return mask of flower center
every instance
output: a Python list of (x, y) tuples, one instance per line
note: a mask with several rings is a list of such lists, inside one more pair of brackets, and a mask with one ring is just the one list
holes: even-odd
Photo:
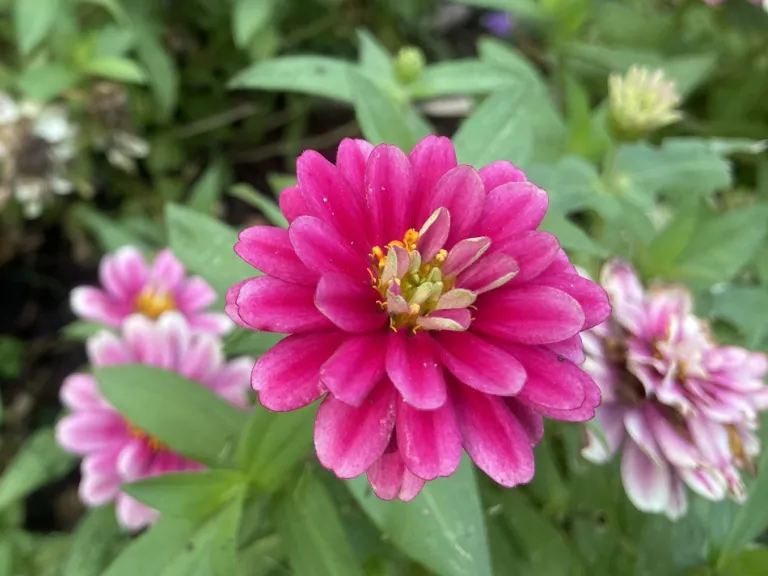
[(126, 424), (130, 434), (134, 438), (146, 441), (149, 448), (152, 452), (158, 452), (165, 449), (165, 446), (157, 439), (148, 434), (140, 428), (130, 422), (126, 421)]
[(172, 294), (165, 290), (159, 290), (149, 287), (141, 291), (135, 301), (135, 305), (137, 310), (144, 315), (152, 319), (156, 319), (165, 312), (176, 309), (176, 304)]

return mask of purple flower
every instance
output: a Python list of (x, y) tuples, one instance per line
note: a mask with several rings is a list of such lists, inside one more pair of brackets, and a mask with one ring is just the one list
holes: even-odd
[(483, 26), (496, 36), (505, 37), (510, 35), (513, 29), (514, 21), (512, 17), (509, 13), (501, 11), (488, 12), (480, 19)]

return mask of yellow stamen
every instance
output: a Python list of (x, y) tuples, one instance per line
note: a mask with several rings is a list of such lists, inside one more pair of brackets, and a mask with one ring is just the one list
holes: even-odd
[(176, 309), (176, 304), (172, 294), (164, 290), (156, 290), (150, 287), (146, 287), (138, 296), (135, 301), (136, 309), (142, 314), (152, 319), (156, 319), (165, 312)]
[(129, 432), (134, 438), (146, 440), (149, 448), (152, 452), (157, 452), (164, 448), (163, 444), (157, 439), (151, 436), (135, 425), (127, 421), (127, 425)]

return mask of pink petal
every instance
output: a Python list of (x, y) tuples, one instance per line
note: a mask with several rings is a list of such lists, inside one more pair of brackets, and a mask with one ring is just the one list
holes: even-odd
[(279, 207), (288, 222), (291, 223), (297, 218), (301, 216), (308, 215), (309, 211), (305, 203), (300, 190), (298, 186), (287, 188), (280, 193), (279, 198)]
[(548, 208), (548, 197), (546, 192), (529, 182), (509, 182), (493, 189), (488, 193), (482, 215), (475, 230), (475, 235), (489, 236), (495, 243), (509, 236), (528, 231), (536, 230), (543, 220)]
[(122, 480), (130, 482), (144, 477), (151, 463), (154, 454), (145, 439), (138, 438), (129, 442), (120, 453), (117, 462), (117, 470)]
[(550, 287), (525, 285), (518, 287), (511, 287), (489, 292), (480, 296), (476, 304), (477, 308), (475, 319), (472, 325), (475, 330), (513, 342), (528, 344), (545, 344), (562, 341), (578, 333), (584, 324), (584, 313), (576, 300), (562, 291)]
[(183, 280), (185, 276), (185, 270), (183, 265), (175, 256), (169, 248), (161, 251), (156, 255), (149, 273), (149, 282), (154, 286), (161, 287), (169, 291), (175, 291), (177, 287)]
[[(123, 448), (124, 443), (118, 443), (110, 447), (89, 454), (84, 457), (81, 463), (81, 476), (95, 476), (117, 478), (117, 460)], [(126, 442), (131, 441), (126, 438)]]
[(428, 202), (438, 181), (448, 172), (457, 166), (456, 152), (450, 139), (433, 135), (429, 135), (421, 140), (412, 150), (409, 155), (409, 159), (413, 168), (414, 180), (415, 208), (424, 216), (423, 221), (433, 212), (424, 208), (424, 204)]
[(455, 403), (462, 435), (464, 448), (477, 466), (502, 486), (509, 487), (528, 482), (533, 478), (534, 470), (533, 452), (526, 431), (507, 408), (502, 399), (484, 394), (458, 383), (455, 387)]
[(228, 289), (225, 295), (225, 312), (228, 318), (230, 319), (238, 325), (244, 328), (248, 328), (248, 325), (240, 318), (238, 310), (237, 299), (243, 286), (249, 281), (247, 280), (242, 280)]
[(530, 281), (530, 284), (534, 284), (556, 288), (573, 297), (578, 302), (585, 314), (585, 324), (582, 329), (589, 329), (603, 322), (610, 315), (611, 307), (605, 290), (595, 282), (575, 274), (542, 275)]
[(509, 256), (516, 260), (520, 270), (514, 279), (514, 284), (519, 284), (540, 275), (543, 271), (549, 267), (561, 249), (556, 237), (546, 232), (540, 231), (531, 231), (514, 235), (492, 245), (491, 252), (500, 252)]
[(624, 327), (632, 331), (636, 331), (643, 321), (646, 313), (644, 307), (644, 290), (635, 272), (630, 265), (618, 260), (612, 260), (603, 266), (601, 273), (600, 283), (605, 289), (610, 297), (614, 316)]
[(582, 364), (585, 360), (584, 345), (582, 341), (582, 334), (577, 334), (562, 341), (545, 345), (559, 356), (563, 356), (575, 364)]
[(483, 338), (470, 332), (451, 332), (443, 331), (435, 335), (441, 362), (458, 379), (465, 384), (481, 392), (496, 395), (513, 395), (519, 392), (526, 380), (526, 371), (514, 356)]
[(81, 500), (86, 506), (93, 507), (101, 506), (115, 499), (120, 487), (120, 479), (116, 476), (99, 476), (87, 475), (82, 477), (78, 490), (78, 494)]
[(102, 259), (99, 268), (99, 279), (109, 295), (119, 301), (132, 300), (147, 282), (149, 271), (146, 261), (138, 249), (132, 246), (126, 246), (119, 249), (114, 253), (106, 256)]
[(445, 277), (451, 277), (456, 276), (464, 270), (476, 262), (485, 252), (489, 248), (491, 243), (490, 238), (486, 237), (473, 238), (463, 239), (456, 243), (450, 251), (442, 267), (442, 272)]
[(81, 318), (102, 323), (108, 326), (119, 327), (124, 319), (135, 309), (132, 301), (113, 301), (104, 291), (90, 287), (77, 287), (70, 293), (70, 306), (74, 314)]
[(640, 408), (634, 408), (624, 411), (624, 422), (625, 428), (630, 437), (638, 448), (642, 450), (654, 463), (659, 463), (664, 459), (660, 452), (653, 434), (653, 432), (648, 423), (644, 411)]
[(581, 406), (572, 410), (563, 410), (551, 408), (540, 405), (533, 405), (532, 407), (545, 416), (552, 419), (569, 422), (582, 422), (592, 419), (595, 415), (595, 411), (601, 402), (601, 395), (599, 387), (585, 374), (583, 374), (581, 383), (584, 389), (585, 399)]
[(526, 432), (531, 446), (537, 445), (543, 437), (544, 431), (544, 424), (542, 416), (535, 410), (513, 398), (505, 398), (505, 403), (514, 416)]
[(180, 287), (176, 294), (176, 303), (178, 308), (186, 313), (201, 310), (213, 305), (216, 301), (217, 295), (214, 289), (201, 277), (197, 276), (187, 279)]
[(679, 469), (678, 472), (684, 482), (695, 492), (705, 498), (715, 501), (719, 501), (725, 498), (727, 491), (727, 484), (724, 477), (718, 471)]
[(315, 304), (318, 310), (332, 321), (337, 326), (345, 331), (361, 333), (372, 331), (385, 325), (388, 320), (388, 316), (377, 302), (380, 298), (380, 294), (373, 288), (369, 282), (362, 282), (354, 280), (345, 275), (331, 273), (323, 276), (317, 286), (315, 297)]
[(369, 233), (368, 226), (369, 220), (365, 211), (363, 198), (355, 194), (351, 186), (334, 165), (317, 152), (308, 149), (297, 160), (297, 176), (300, 189), (310, 215), (317, 217), (329, 223), (347, 238), (362, 244), (368, 244)]
[[(306, 266), (317, 273), (322, 274), (333, 272), (343, 273), (357, 279), (369, 280), (370, 263), (364, 255), (371, 249), (367, 246), (356, 245), (330, 225), (320, 219), (308, 216), (297, 218), (290, 226), (289, 231), (290, 240), (298, 256)], [(315, 273), (315, 283), (319, 276)]]
[(84, 412), (70, 414), (59, 421), (56, 427), (56, 437), (58, 442), (65, 450), (78, 454), (86, 454), (125, 442), (129, 436), (125, 423), (118, 414), (110, 411), (100, 411), (98, 412)]
[(528, 376), (523, 387), (517, 396), (523, 401), (542, 407), (560, 410), (571, 410), (581, 407), (585, 400), (585, 385), (592, 383), (588, 375), (567, 359), (560, 359), (557, 355), (544, 347), (509, 345), (505, 348), (522, 364)]
[(446, 386), (441, 367), (431, 335), (422, 332), (412, 333), (406, 330), (389, 333), (386, 362), (387, 374), (405, 401), (421, 410), (433, 410), (443, 405), (447, 397)]
[(444, 246), (450, 231), (450, 214), (446, 209), (441, 207), (434, 212), (424, 224), (419, 232), (419, 236), (416, 248), (420, 254), (423, 262), (430, 262)]
[(261, 272), (288, 282), (310, 285), (315, 285), (319, 277), (317, 273), (311, 270), (299, 259), (286, 229), (269, 226), (254, 226), (244, 230), (239, 234), (238, 241), (234, 247), (235, 252), (246, 262)]
[(333, 324), (315, 307), (315, 291), (313, 287), (296, 285), (271, 277), (260, 277), (251, 279), (241, 286), (236, 300), (237, 314), (248, 327), (257, 330), (282, 333), (308, 332), (331, 328)]
[(153, 321), (143, 315), (137, 314), (128, 318), (125, 322), (123, 328), (123, 339), (131, 353), (132, 358), (134, 362), (143, 363), (159, 366), (163, 357), (164, 343)]
[(400, 149), (395, 146), (383, 144), (374, 148), (366, 165), (365, 182), (366, 203), (371, 213), (374, 227), (373, 244), (383, 246), (393, 240), (401, 240), (411, 221), (413, 178), (410, 162)]
[(671, 471), (665, 462), (654, 463), (646, 455), (634, 442), (627, 442), (623, 450), (621, 466), (621, 473), (624, 487), (629, 498), (636, 507), (645, 512), (661, 513), (665, 511), (669, 504), (671, 493)]
[(355, 194), (361, 197), (364, 197), (364, 178), (367, 160), (375, 146), (364, 140), (345, 138), (340, 142), (337, 152), (336, 164), (339, 171), (353, 189)]
[(399, 451), (409, 470), (422, 479), (428, 480), (453, 474), (459, 466), (462, 452), (462, 441), (454, 408), (449, 400), (440, 408), (433, 410), (420, 410), (410, 405), (400, 398), (397, 405), (396, 428)]
[(385, 362), (387, 339), (387, 334), (383, 330), (348, 338), (323, 365), (320, 372), (321, 381), (336, 398), (353, 406), (360, 406), (371, 391), (381, 379), (385, 372)]
[(694, 468), (703, 465), (701, 456), (693, 445), (683, 435), (680, 430), (676, 429), (673, 423), (667, 420), (659, 407), (647, 404), (644, 411), (647, 424), (654, 439), (664, 457), (673, 465), (677, 467)]
[(119, 523), (127, 529), (135, 531), (145, 527), (155, 522), (159, 517), (159, 513), (140, 502), (123, 493), (117, 495), (116, 504), (116, 513)]
[(339, 332), (291, 335), (279, 342), (255, 363), (251, 377), (252, 388), (259, 392), (259, 401), (265, 407), (274, 411), (288, 411), (298, 409), (315, 401), (326, 392), (320, 378), (320, 370), (343, 342), (344, 334)]
[(195, 337), (190, 325), (186, 321), (182, 315), (174, 312), (169, 312), (162, 315), (156, 322), (156, 328), (158, 333), (165, 344), (168, 354), (171, 358), (170, 366), (174, 367), (179, 366), (187, 354), (191, 342)]
[(125, 364), (133, 362), (135, 359), (131, 350), (124, 340), (121, 339), (116, 335), (105, 330), (94, 335), (86, 341), (86, 349), (89, 360), (95, 366), (104, 366)]
[(65, 407), (74, 411), (99, 410), (110, 410), (110, 405), (103, 397), (97, 385), (95, 378), (91, 374), (76, 373), (67, 377), (62, 384), (60, 392), (60, 398)]
[(480, 178), (473, 168), (469, 166), (458, 166), (445, 174), (437, 183), (432, 196), (427, 196), (425, 202), (422, 206), (418, 221), (425, 222), (438, 207), (444, 207), (449, 211), (451, 219), (451, 229), (446, 246), (451, 247), (458, 241), (467, 237), (475, 225), (481, 215), (485, 198), (485, 192)]
[(553, 260), (543, 273), (544, 274), (576, 273), (579, 273), (571, 263), (566, 253), (561, 249), (559, 249)]
[(385, 379), (371, 393), (366, 401), (359, 407), (352, 407), (328, 395), (319, 408), (316, 421), (314, 438), (318, 459), (323, 466), (331, 470), (340, 478), (353, 478), (365, 472), (384, 452), (389, 442), (395, 422), (395, 411), (396, 391), (390, 382)]
[(367, 471), (367, 477), (375, 494), (382, 500), (392, 500), (397, 498), (403, 501), (408, 502), (417, 496), (423, 487), (425, 482), (407, 469), (398, 451), (382, 454)]
[(455, 309), (453, 310), (439, 310), (431, 313), (425, 317), (419, 317), (418, 321), (421, 328), (428, 331), (446, 330), (455, 331), (462, 331), (467, 330), (471, 322), (471, 312), (467, 309)]
[(180, 361), (176, 370), (188, 378), (209, 386), (214, 381), (224, 362), (224, 356), (221, 341), (215, 336), (208, 334), (198, 334), (190, 344), (185, 356)]
[(673, 474), (671, 482), (671, 491), (670, 498), (666, 512), (667, 517), (674, 521), (676, 521), (686, 515), (688, 509), (687, 498), (684, 484), (680, 478)]
[(516, 167), (511, 163), (507, 161), (496, 161), (480, 169), (479, 173), (486, 191), (490, 192), (498, 187), (511, 182), (526, 182), (526, 178), (524, 172)]
[(250, 377), (254, 364), (254, 359), (247, 357), (239, 357), (226, 363), (216, 377), (211, 386), (212, 389), (221, 397), (237, 407), (245, 409), (250, 407), (247, 396), (247, 393), (250, 387)]
[(225, 314), (213, 313), (196, 313), (188, 316), (189, 328), (195, 333), (206, 333), (221, 336), (228, 334), (234, 327), (233, 323)]
[(513, 258), (504, 254), (498, 253), (485, 256), (473, 264), (458, 276), (456, 287), (468, 289), (478, 294), (493, 290), (507, 283), (519, 273), (519, 266)]

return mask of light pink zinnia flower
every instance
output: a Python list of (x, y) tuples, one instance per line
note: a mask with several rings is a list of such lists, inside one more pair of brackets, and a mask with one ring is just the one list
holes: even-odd
[(578, 275), (553, 235), (537, 230), (548, 207), (548, 197), (509, 162), (496, 162), (476, 172), (471, 166), (458, 166), (453, 146), (449, 139), (430, 136), (421, 141), (408, 156), (391, 144), (374, 147), (361, 139), (341, 141), (335, 166), (315, 151), (307, 151), (297, 160), (298, 186), (285, 190), (279, 200), (290, 229), (255, 226), (242, 232), (234, 250), (247, 262), (267, 274), (232, 286), (227, 295), (227, 313), (246, 328), (290, 334), (256, 363), (251, 382), (265, 408), (278, 411), (294, 410), (325, 396), (317, 415), (314, 444), (321, 464), (345, 479), (365, 473), (381, 498), (413, 499), (427, 480), (452, 474), (458, 468), (463, 446), (476, 464), (497, 482), (507, 487), (530, 481), (534, 473), (533, 446), (542, 438), (543, 416), (577, 422), (591, 418), (600, 400), (598, 387), (576, 365), (584, 359), (579, 333), (603, 321), (610, 311), (606, 294), (597, 284)]
[(718, 346), (713, 340), (705, 323), (693, 315), (691, 298), (686, 289), (677, 287), (655, 288), (645, 293), (634, 271), (625, 263), (614, 261), (604, 266), (601, 281), (611, 297), (614, 313), (609, 320), (583, 336), (588, 358), (584, 366), (602, 389), (603, 403), (596, 414), (605, 436), (602, 440), (589, 430), (584, 456), (594, 462), (604, 462), (623, 445), (621, 468), (624, 487), (631, 501), (642, 511), (662, 513), (675, 520), (686, 513), (687, 502), (683, 483), (707, 499), (720, 500), (730, 495), (739, 502), (744, 499), (746, 492), (738, 469), (752, 470), (754, 458), (759, 451), (759, 442), (754, 432), (758, 425), (758, 412), (768, 407), (768, 390), (763, 381), (768, 370), (766, 355), (730, 346)]
[(117, 328), (132, 314), (138, 313), (154, 320), (167, 311), (176, 310), (183, 314), (193, 331), (221, 335), (227, 333), (234, 326), (224, 314), (203, 311), (216, 301), (217, 296), (212, 287), (201, 277), (187, 277), (183, 266), (170, 250), (166, 249), (158, 253), (150, 266), (136, 247), (128, 246), (118, 250), (113, 254), (104, 256), (99, 267), (99, 276), (102, 288), (83, 286), (74, 289), (71, 294), (71, 307), (76, 316)]
[[(61, 401), (71, 412), (58, 423), (56, 431), (58, 442), (67, 450), (84, 457), (81, 466), (82, 479), (79, 488), (80, 499), (88, 506), (99, 506), (115, 500), (118, 520), (124, 527), (138, 529), (156, 521), (158, 513), (120, 491), (121, 484), (165, 473), (204, 469), (201, 464), (189, 460), (172, 451), (122, 417), (103, 397), (93, 376), (77, 372), (66, 379), (61, 387)], [(185, 319), (177, 312), (168, 312), (154, 322), (138, 314), (126, 319), (121, 338), (106, 330), (87, 340), (87, 352), (92, 366), (131, 364), (145, 364), (174, 371), (209, 388), (229, 402), (241, 408), (247, 408), (248, 378), (254, 360), (244, 357), (226, 363), (220, 342), (214, 335), (192, 333)]]

